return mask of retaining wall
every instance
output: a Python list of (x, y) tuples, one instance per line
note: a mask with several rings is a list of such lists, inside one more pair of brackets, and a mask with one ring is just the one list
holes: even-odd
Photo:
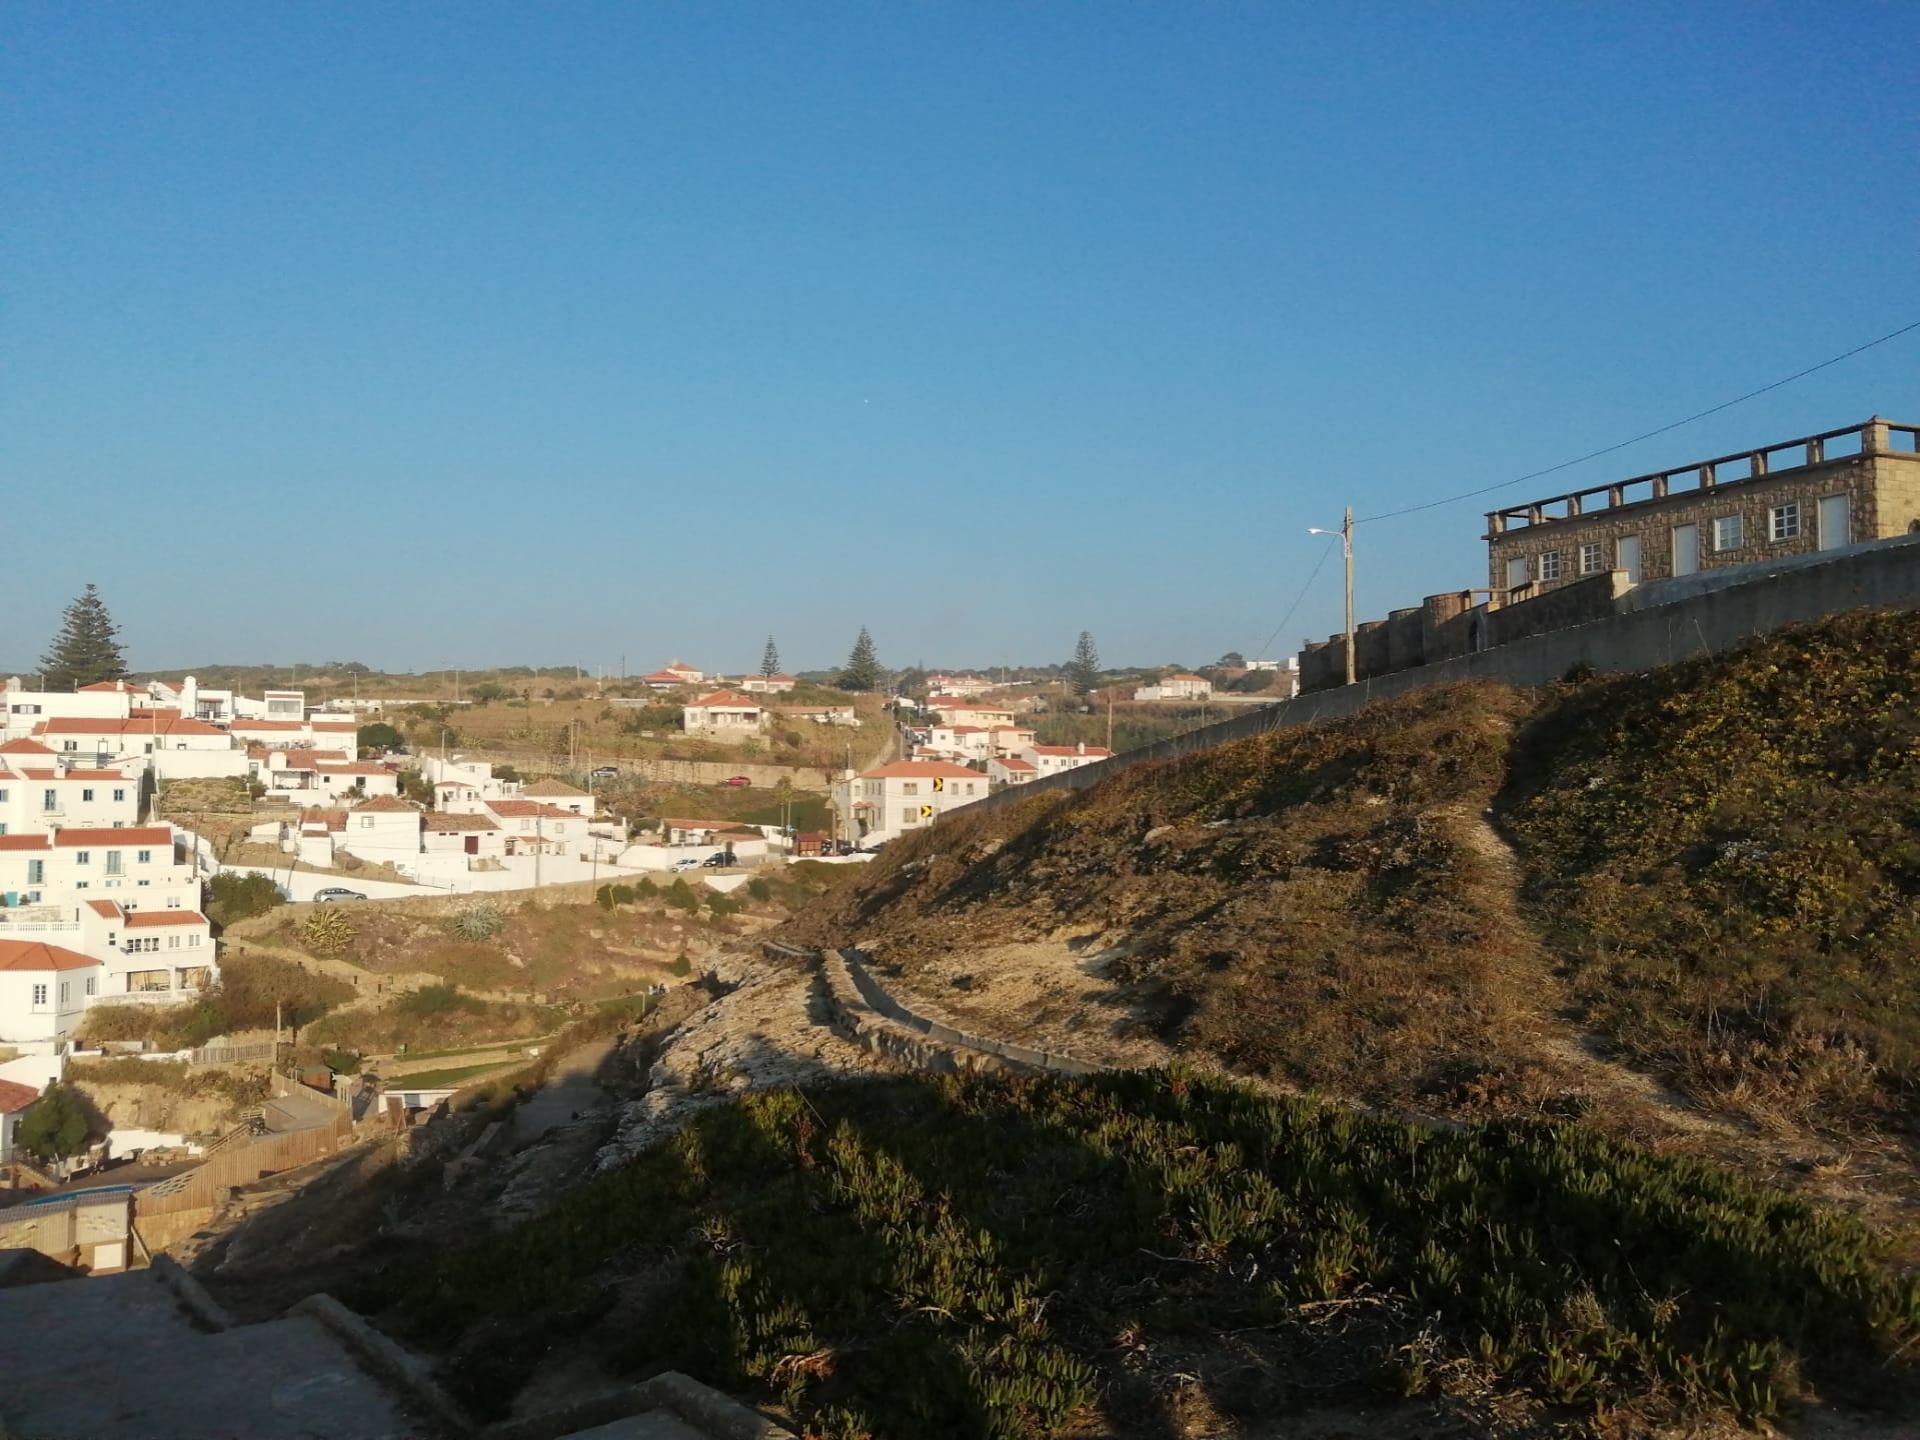
[(1741, 583), (1725, 583), (1670, 602), (1563, 629), (1532, 635), (1498, 647), (1301, 696), (1096, 763), (1005, 790), (964, 809), (998, 808), (1050, 790), (1081, 790), (1128, 766), (1178, 757), (1265, 732), (1350, 715), (1374, 701), (1441, 684), (1488, 679), (1527, 688), (1553, 684), (1578, 664), (1606, 673), (1638, 672), (1725, 650), (1785, 626), (1862, 608), (1920, 609), (1920, 536), (1877, 543), (1823, 557), (1805, 557)]

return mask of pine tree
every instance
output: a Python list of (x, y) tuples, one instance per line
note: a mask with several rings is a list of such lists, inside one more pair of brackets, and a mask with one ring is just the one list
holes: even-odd
[(1100, 672), (1100, 661), (1096, 645), (1090, 633), (1083, 630), (1079, 636), (1072, 659), (1066, 667), (1066, 675), (1077, 694), (1083, 697), (1090, 695), (1097, 688)]
[(759, 672), (764, 676), (769, 677), (780, 673), (780, 658), (774, 638), (770, 635), (767, 640)]
[(875, 646), (867, 630), (863, 625), (846, 663), (839, 675), (839, 687), (845, 690), (861, 692), (871, 691), (881, 685), (882, 671), (876, 655)]
[(55, 691), (73, 690), (97, 682), (122, 678), (126, 672), (122, 650), (115, 637), (119, 631), (91, 582), (64, 612), (62, 627), (41, 662), (43, 688)]

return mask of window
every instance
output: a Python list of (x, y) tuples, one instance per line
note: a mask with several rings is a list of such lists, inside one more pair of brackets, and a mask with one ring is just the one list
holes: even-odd
[(1539, 558), (1539, 573), (1542, 581), (1552, 581), (1560, 579), (1562, 574), (1561, 555), (1559, 551), (1550, 551), (1542, 554)]
[(76, 851), (75, 858), (76, 865), (84, 866), (90, 864), (91, 856), (91, 852), (87, 850)]
[(124, 788), (115, 788), (113, 792), (113, 800), (117, 803), (124, 802), (126, 798), (126, 792)]
[(152, 863), (152, 854), (151, 850), (144, 849), (136, 851), (136, 863), (144, 865)]
[(903, 782), (902, 791), (903, 795), (916, 795), (920, 792), (918, 782)]
[(106, 873), (111, 876), (120, 875), (124, 873), (122, 861), (123, 852), (116, 850), (106, 851)]
[(187, 944), (191, 947), (199, 947), (202, 937), (196, 933), (189, 935)]
[(95, 799), (95, 792), (91, 787), (82, 789), (82, 799), (83, 803), (92, 803)]
[(85, 982), (85, 992), (86, 996), (91, 997), (96, 994), (96, 977), (88, 977)]
[(1744, 542), (1744, 524), (1742, 515), (1734, 514), (1714, 518), (1712, 525), (1713, 544), (1716, 552), (1724, 552), (1740, 548)]
[(360, 828), (367, 829), (373, 829), (375, 824), (373, 817), (369, 816), (363, 816), (360, 822)]
[(48, 988), (46, 984), (37, 983), (32, 986), (32, 1004), (36, 1007), (44, 1007), (48, 1000)]
[(1526, 557), (1515, 557), (1508, 559), (1506, 567), (1506, 584), (1508, 589), (1515, 589), (1525, 586), (1529, 581), (1528, 561)]
[(63, 1007), (68, 1003), (70, 996), (70, 982), (59, 982), (59, 1001)]
[(1772, 507), (1769, 513), (1769, 539), (1774, 542), (1798, 538), (1801, 533), (1801, 523), (1800, 506), (1798, 501)]
[(1599, 543), (1585, 543), (1580, 546), (1579, 555), (1580, 573), (1584, 575), (1599, 573), (1605, 568), (1604, 547)]
[(28, 862), (27, 869), (27, 880), (29, 884), (39, 884), (44, 882), (44, 860), (34, 859)]
[(6, 803), (9, 799), (9, 791), (5, 788), (0, 788), (0, 803)]
[(43, 792), (43, 811), (49, 813), (56, 812), (58, 808), (58, 794), (56, 790), (48, 789)]

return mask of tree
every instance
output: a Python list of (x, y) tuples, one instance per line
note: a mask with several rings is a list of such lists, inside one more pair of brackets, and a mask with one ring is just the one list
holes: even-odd
[(15, 1133), (15, 1141), (25, 1151), (43, 1162), (58, 1162), (78, 1153), (85, 1147), (89, 1124), (88, 1117), (78, 1096), (70, 1086), (53, 1081), (20, 1122)]
[(73, 690), (90, 684), (123, 678), (126, 672), (122, 650), (116, 639), (118, 631), (92, 583), (65, 610), (61, 629), (41, 662), (43, 688), (50, 690)]
[(1245, 666), (1245, 661), (1241, 652), (1229, 651), (1222, 655), (1216, 663), (1216, 667), (1239, 668)]
[(867, 630), (863, 625), (838, 679), (839, 687), (845, 690), (859, 692), (872, 691), (881, 684), (882, 670), (877, 658), (875, 646)]
[(1065, 674), (1077, 694), (1083, 697), (1090, 695), (1097, 688), (1100, 672), (1100, 661), (1096, 645), (1090, 633), (1083, 630), (1079, 636), (1072, 659), (1065, 668)]
[(403, 737), (397, 728), (385, 722), (374, 722), (359, 727), (356, 738), (358, 747), (362, 752), (395, 750), (403, 745)]
[(213, 877), (208, 884), (208, 899), (205, 910), (208, 919), (221, 928), (277, 907), (285, 901), (272, 879), (259, 873), (223, 872)]
[(773, 637), (769, 634), (764, 651), (759, 672), (764, 676), (770, 677), (780, 672), (780, 657)]

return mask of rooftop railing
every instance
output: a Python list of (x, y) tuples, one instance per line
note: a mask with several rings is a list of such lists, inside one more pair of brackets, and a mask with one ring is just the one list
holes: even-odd
[(1712, 491), (1729, 485), (1778, 476), (1831, 461), (1867, 454), (1920, 454), (1920, 425), (1899, 424), (1875, 417), (1865, 422), (1746, 451), (1717, 457), (1487, 512), (1489, 541), (1517, 526), (1523, 528), (1570, 520), (1644, 502)]

